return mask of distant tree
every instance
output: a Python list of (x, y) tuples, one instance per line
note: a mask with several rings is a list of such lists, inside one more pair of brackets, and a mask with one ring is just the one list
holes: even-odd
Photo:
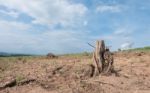
[(120, 47), (119, 49), (118, 47), (118, 51), (121, 51)]
[(47, 58), (57, 58), (57, 56), (52, 53), (48, 53), (47, 56)]

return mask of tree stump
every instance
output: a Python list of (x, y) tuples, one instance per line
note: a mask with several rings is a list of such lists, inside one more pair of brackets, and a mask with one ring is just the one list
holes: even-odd
[(94, 73), (97, 74), (98, 72), (98, 74), (111, 72), (111, 71), (113, 68), (113, 57), (110, 51), (108, 50), (110, 49), (105, 48), (105, 45), (104, 40), (100, 40), (102, 41), (96, 41), (96, 45), (95, 50), (93, 53), (93, 57), (94, 63), (96, 68)]

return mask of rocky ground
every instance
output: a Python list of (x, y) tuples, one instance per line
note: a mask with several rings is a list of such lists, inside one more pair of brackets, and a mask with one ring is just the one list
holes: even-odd
[(114, 63), (115, 69), (118, 74), (117, 76), (114, 74), (107, 76), (102, 75), (98, 76), (93, 76), (92, 58), (88, 56), (78, 57), (72, 57), (62, 56), (55, 59), (48, 59), (43, 57), (29, 58), (31, 59), (25, 58), (27, 59), (19, 58), (14, 59), (10, 58), (9, 59), (5, 58), (0, 58), (0, 93), (150, 93), (150, 53), (146, 52), (120, 52), (114, 54)]

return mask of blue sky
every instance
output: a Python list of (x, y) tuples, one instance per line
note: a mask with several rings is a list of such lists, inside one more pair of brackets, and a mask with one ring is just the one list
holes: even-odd
[(58, 54), (69, 53), (74, 53), (94, 50), (86, 43), (88, 42), (94, 45), (96, 40), (105, 39), (107, 46), (111, 46), (111, 50), (116, 50), (119, 48), (125, 49), (133, 47), (141, 47), (150, 45), (150, 0), (0, 0), (0, 51), (6, 52), (17, 53), (43, 54), (50, 52)]

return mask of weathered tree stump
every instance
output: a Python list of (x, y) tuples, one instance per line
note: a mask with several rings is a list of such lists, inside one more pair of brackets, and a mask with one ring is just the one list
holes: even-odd
[(113, 57), (110, 51), (108, 50), (110, 49), (105, 48), (105, 45), (104, 40), (100, 40), (102, 41), (96, 41), (96, 45), (95, 50), (93, 53), (93, 58), (95, 65), (96, 69), (95, 70), (95, 74), (107, 73), (111, 72), (111, 71), (113, 68)]
[(97, 41), (96, 44), (95, 50), (93, 54), (93, 57), (95, 65), (97, 68), (98, 69), (95, 69), (96, 74), (98, 70), (99, 75), (101, 73), (103, 69), (104, 61), (103, 55), (105, 50), (105, 45), (103, 40), (101, 41)]

